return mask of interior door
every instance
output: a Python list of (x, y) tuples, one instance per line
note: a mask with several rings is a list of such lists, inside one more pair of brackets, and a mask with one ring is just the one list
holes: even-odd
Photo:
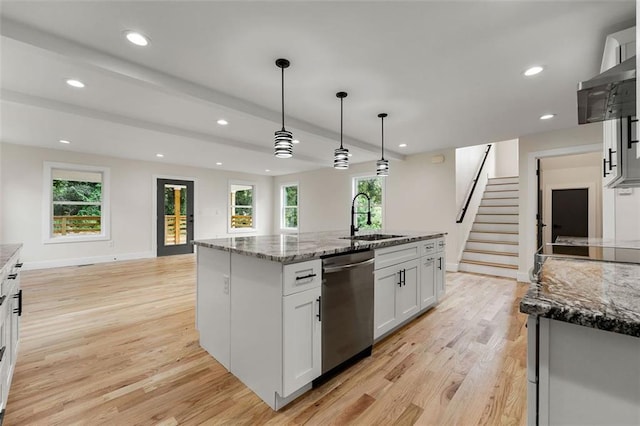
[(157, 179), (157, 255), (160, 256), (193, 253), (193, 247), (192, 243), (194, 236), (194, 200), (193, 181), (189, 181), (170, 179)]
[[(552, 190), (552, 242), (555, 242), (558, 236), (581, 237), (588, 237), (588, 188), (579, 188), (577, 189), (558, 189)], [(579, 255), (588, 256), (588, 247), (554, 247), (553, 253)]]
[(536, 164), (537, 190), (537, 211), (536, 215), (537, 229), (537, 248), (540, 248), (543, 244), (543, 229), (546, 225), (542, 222), (543, 200), (543, 195), (541, 187), (541, 175), (542, 171), (541, 168), (540, 159), (536, 159)]

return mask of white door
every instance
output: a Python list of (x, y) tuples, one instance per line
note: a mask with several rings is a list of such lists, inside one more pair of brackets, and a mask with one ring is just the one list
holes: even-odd
[(399, 288), (400, 280), (399, 270), (397, 266), (389, 266), (375, 271), (374, 306), (374, 339), (376, 339), (394, 327), (398, 322), (397, 301), (396, 303), (397, 293), (397, 288)]
[(398, 303), (397, 310), (399, 317), (399, 321), (401, 322), (417, 313), (420, 308), (419, 286), (418, 279), (418, 272), (419, 264), (418, 260), (413, 260), (402, 263), (396, 267), (399, 268), (401, 276), (401, 285), (397, 289), (398, 293), (397, 302)]
[(424, 257), (420, 259), (421, 264), (420, 279), (420, 310), (424, 309), (436, 303), (436, 277), (435, 279), (436, 264), (435, 257), (431, 256), (432, 257)]
[(283, 396), (284, 398), (321, 375), (321, 330), (320, 303), (321, 287), (312, 289), (283, 297)]

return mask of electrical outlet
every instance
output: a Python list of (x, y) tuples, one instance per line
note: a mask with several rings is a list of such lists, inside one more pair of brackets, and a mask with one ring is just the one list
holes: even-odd
[(617, 191), (618, 195), (629, 195), (633, 194), (633, 188), (618, 188)]
[(224, 283), (224, 294), (229, 294), (230, 290), (230, 279), (229, 275), (223, 275)]

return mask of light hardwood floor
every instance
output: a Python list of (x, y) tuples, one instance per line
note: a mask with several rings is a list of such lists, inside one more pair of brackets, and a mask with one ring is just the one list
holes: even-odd
[(6, 410), (5, 425), (100, 425), (285, 424), (424, 425), (522, 424), (526, 423), (526, 348), (525, 315), (518, 313), (518, 304), (527, 287), (509, 279), (459, 273), (447, 273), (448, 294), (437, 307), (375, 346), (373, 355), (300, 398), (277, 414), (199, 347), (194, 321), (195, 287), (195, 257), (188, 255), (145, 260), (27, 272), (22, 275), (24, 302), (19, 356)]

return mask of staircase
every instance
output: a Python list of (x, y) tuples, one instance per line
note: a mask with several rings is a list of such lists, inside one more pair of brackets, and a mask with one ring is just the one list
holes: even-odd
[(518, 176), (489, 179), (459, 265), (460, 271), (477, 273), (512, 278), (516, 278), (518, 267), (518, 180)]

